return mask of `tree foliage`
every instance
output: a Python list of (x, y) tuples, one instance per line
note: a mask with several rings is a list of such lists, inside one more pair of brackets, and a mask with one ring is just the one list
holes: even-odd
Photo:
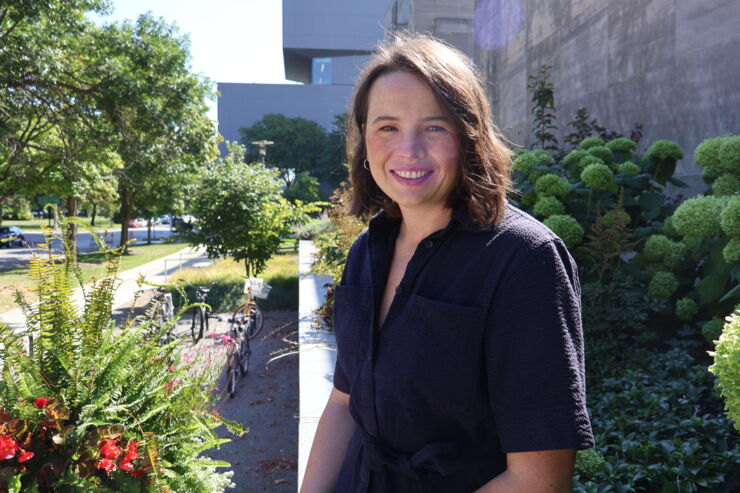
[(201, 180), (195, 191), (191, 208), (198, 221), (197, 226), (198, 230), (191, 235), (191, 243), (205, 246), (210, 257), (230, 255), (237, 261), (244, 260), (247, 276), (254, 276), (263, 270), (268, 260), (279, 248), (281, 239), (289, 234), (302, 209), (300, 204), (295, 208), (281, 195), (281, 184), (276, 171), (266, 169), (262, 164), (247, 165), (243, 160), (244, 147), (229, 143), (227, 156), (214, 164)]

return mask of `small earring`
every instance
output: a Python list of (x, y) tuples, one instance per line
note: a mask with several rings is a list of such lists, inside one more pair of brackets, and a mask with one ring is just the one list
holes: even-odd
[(363, 163), (363, 168), (368, 171), (369, 171), (369, 163), (367, 159), (365, 159)]

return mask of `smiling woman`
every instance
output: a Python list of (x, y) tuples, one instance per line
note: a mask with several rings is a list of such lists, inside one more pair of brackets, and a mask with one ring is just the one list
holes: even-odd
[(401, 36), (382, 45), (366, 67), (357, 85), (347, 141), (352, 185), (352, 213), (359, 216), (375, 215), (350, 249), (341, 282), (335, 289), (334, 324), (337, 341), (337, 362), (332, 393), (320, 421), (307, 466), (302, 492), (569, 492), (576, 450), (594, 446), (586, 409), (579, 285), (576, 265), (561, 240), (545, 226), (505, 201), (510, 183), (510, 154), (493, 122), (481, 77), (463, 54), (439, 41), (423, 36)]

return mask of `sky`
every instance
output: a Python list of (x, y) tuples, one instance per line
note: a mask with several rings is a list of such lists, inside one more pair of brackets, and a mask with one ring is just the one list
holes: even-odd
[[(181, 34), (189, 34), (193, 73), (201, 73), (216, 82), (271, 83), (293, 83), (284, 79), (282, 48), (282, 0), (142, 0), (112, 0), (113, 13), (107, 16), (91, 16), (96, 23), (115, 22), (127, 19), (134, 20), (141, 14), (150, 11), (155, 15), (177, 25)], [(209, 103), (209, 115), (212, 120), (217, 120), (215, 99)]]

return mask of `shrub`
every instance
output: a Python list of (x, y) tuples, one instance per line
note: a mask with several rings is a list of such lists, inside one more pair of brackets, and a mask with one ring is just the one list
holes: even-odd
[(547, 217), (558, 214), (563, 214), (565, 211), (565, 206), (559, 200), (554, 197), (548, 196), (544, 196), (535, 203), (533, 210), (536, 215), (546, 218)]
[(512, 168), (526, 175), (529, 174), (532, 169), (539, 164), (539, 160), (532, 152), (524, 151), (516, 156), (512, 163)]
[(709, 321), (705, 323), (702, 327), (702, 334), (707, 342), (713, 345), (714, 341), (718, 340), (722, 332), (723, 328), (723, 323), (722, 319), (718, 317), (714, 317)]
[(676, 303), (676, 308), (675, 312), (677, 317), (682, 320), (687, 321), (691, 320), (698, 312), (698, 305), (693, 299), (689, 298), (681, 298)]
[(593, 147), (600, 146), (604, 146), (604, 142), (601, 138), (597, 137), (589, 137), (582, 140), (579, 146), (580, 150), (587, 150)]
[(653, 297), (658, 298), (667, 299), (671, 297), (678, 287), (678, 281), (675, 275), (670, 272), (658, 271), (653, 277), (648, 286), (648, 294)]
[(314, 239), (317, 236), (327, 231), (331, 228), (331, 222), (328, 216), (323, 216), (317, 219), (314, 219), (302, 225), (296, 229), (296, 235), (299, 239), (306, 240)]
[(726, 171), (718, 166), (710, 166), (703, 169), (701, 176), (703, 181), (708, 184), (711, 184)]
[(740, 193), (740, 176), (730, 173), (724, 173), (717, 177), (712, 185), (712, 193), (717, 196), (723, 196), (734, 195)]
[(731, 172), (740, 173), (740, 136), (730, 136), (724, 138), (719, 148), (718, 153), (719, 165), (723, 168)]
[(740, 196), (736, 197), (733, 197), (728, 201), (727, 205), (722, 212), (720, 218), (720, 225), (723, 231), (731, 238), (740, 238)]
[(658, 140), (649, 147), (644, 156), (645, 159), (661, 161), (669, 160), (676, 161), (683, 158), (683, 153), (678, 145), (674, 142), (666, 140)]
[(585, 450), (579, 450), (576, 455), (576, 460), (574, 474), (581, 478), (590, 478), (595, 476), (602, 468), (606, 462), (602, 454), (598, 450), (592, 449), (587, 449)]
[(573, 492), (630, 491), (656, 492), (701, 491), (737, 491), (740, 487), (740, 454), (737, 435), (733, 433), (732, 425), (721, 412), (721, 404), (713, 390), (713, 376), (706, 370), (706, 364), (696, 364), (688, 352), (679, 348), (666, 351), (662, 349), (640, 350), (634, 355), (633, 360), (618, 376), (602, 380), (596, 387), (591, 386), (589, 398), (591, 417), (598, 451), (604, 456), (605, 464), (595, 469), (589, 478), (574, 477)]
[(652, 235), (647, 240), (643, 249), (643, 253), (648, 260), (653, 261), (660, 261), (670, 248), (670, 245), (673, 243), (670, 239), (663, 235)]
[(637, 144), (632, 140), (624, 137), (620, 137), (612, 140), (606, 143), (606, 147), (610, 149), (613, 153), (620, 152), (631, 152), (636, 150)]
[(574, 150), (565, 156), (563, 160), (563, 164), (573, 173), (579, 168), (579, 161), (583, 158), (589, 155), (587, 151), (581, 150)]
[(610, 168), (604, 164), (588, 164), (581, 174), (581, 178), (587, 188), (608, 190), (613, 187), (613, 174)]
[(543, 149), (539, 149), (531, 151), (538, 160), (540, 164), (548, 166), (554, 164), (554, 159), (551, 154), (547, 151)]
[(716, 137), (707, 139), (697, 146), (694, 153), (694, 159), (697, 164), (705, 168), (714, 167), (719, 165), (719, 150), (724, 139), (723, 137)]
[(619, 173), (621, 173), (627, 176), (634, 176), (640, 173), (640, 167), (636, 164), (630, 161), (628, 161), (623, 163), (619, 164), (617, 169)]
[(597, 157), (587, 153), (587, 154), (580, 159), (577, 164), (573, 171), (572, 177), (581, 178), (581, 175), (585, 168), (593, 164), (598, 164), (605, 165), (604, 161)]
[(536, 181), (535, 190), (539, 196), (562, 196), (571, 187), (568, 181), (552, 174), (547, 174), (541, 177)]
[(720, 231), (719, 222), (723, 207), (723, 200), (719, 198), (711, 196), (699, 196), (685, 201), (676, 209), (672, 217), (672, 224), (676, 231), (682, 236), (687, 237), (712, 236)]
[(740, 238), (732, 238), (723, 249), (722, 253), (725, 260), (728, 264), (732, 264), (740, 261)]
[(583, 229), (576, 219), (568, 215), (553, 215), (544, 220), (544, 224), (563, 240), (566, 245), (570, 248), (574, 247), (582, 241), (584, 234), (584, 230)]
[(717, 376), (716, 384), (721, 394), (725, 398), (728, 417), (734, 421), (736, 429), (740, 432), (740, 309), (736, 309), (735, 314), (728, 316), (714, 351), (709, 354), (715, 359), (713, 364), (708, 370)]

